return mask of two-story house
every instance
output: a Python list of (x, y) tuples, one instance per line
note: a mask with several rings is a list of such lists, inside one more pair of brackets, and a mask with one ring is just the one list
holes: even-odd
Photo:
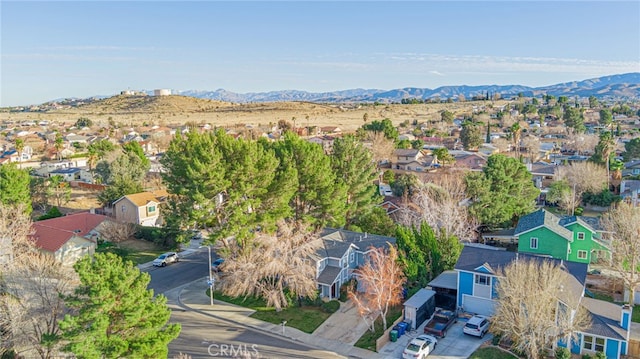
[(353, 270), (365, 263), (367, 254), (371, 249), (371, 247), (377, 248), (384, 247), (395, 244), (395, 238), (365, 233), (355, 232), (340, 229), (326, 228), (321, 232), (321, 238), (323, 245), (316, 253), (315, 260), (317, 267), (317, 283), (321, 298), (334, 299), (340, 297), (340, 287), (354, 276)]
[(116, 200), (113, 204), (113, 214), (118, 222), (123, 222), (155, 227), (162, 225), (162, 219), (159, 207), (163, 204), (168, 196), (168, 192), (164, 190), (149, 192), (143, 192), (134, 194), (126, 195)]
[(561, 218), (546, 210), (542, 209), (519, 218), (514, 234), (518, 239), (518, 252), (550, 256), (557, 259), (583, 263), (592, 263), (600, 259), (608, 259), (610, 251), (608, 244), (603, 241), (600, 234), (595, 228), (589, 217), (569, 216)]
[[(555, 345), (569, 348), (573, 354), (594, 354), (599, 351), (606, 354), (607, 358), (618, 359), (623, 355), (627, 355), (629, 346), (629, 340), (631, 329), (631, 310), (629, 306), (621, 306), (591, 298), (584, 297), (587, 271), (587, 264), (523, 253), (519, 253), (502, 250), (493, 247), (477, 245), (465, 245), (454, 268), (457, 273), (457, 307), (466, 312), (492, 316), (500, 302), (496, 288), (500, 278), (500, 270), (515, 261), (523, 260), (552, 261), (556, 262), (567, 275), (568, 281), (566, 295), (571, 295), (573, 300), (567, 301), (577, 303), (588, 311), (590, 316), (590, 323), (586, 329), (575, 333), (578, 340), (573, 340), (568, 344), (569, 340), (559, 341)], [(531, 293), (534, 297), (537, 293)]]
[(432, 156), (427, 160), (421, 150), (415, 149), (396, 149), (394, 153), (394, 157), (393, 161), (392, 168), (401, 170), (410, 171), (416, 171), (420, 172), (431, 166)]

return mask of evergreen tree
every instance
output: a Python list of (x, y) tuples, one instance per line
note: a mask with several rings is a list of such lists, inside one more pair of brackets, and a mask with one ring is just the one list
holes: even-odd
[(581, 110), (577, 108), (571, 107), (566, 107), (563, 118), (566, 126), (574, 129), (576, 133), (584, 133), (586, 129), (584, 125), (584, 118)]
[(607, 131), (601, 133), (599, 137), (599, 141), (595, 148), (594, 153), (589, 160), (597, 164), (606, 165), (608, 160), (610, 160), (610, 156), (614, 156), (614, 152), (615, 142), (611, 132)]
[(523, 164), (516, 159), (502, 155), (498, 154), (489, 157), (487, 163), (482, 172), (471, 172), (465, 178), (467, 193), (471, 198), (473, 202), (470, 208), (471, 214), (477, 217), (481, 223), (492, 226), (497, 226), (508, 223), (513, 224), (519, 216), (532, 212), (534, 208), (534, 202), (540, 191), (534, 186), (531, 174)]
[(460, 133), (460, 139), (463, 145), (466, 150), (477, 149), (482, 143), (481, 129), (476, 123), (469, 121), (465, 121), (462, 126), (462, 129)]
[(101, 182), (108, 185), (107, 189), (101, 192), (98, 196), (99, 201), (106, 206), (124, 195), (142, 192), (144, 188), (143, 184), (146, 174), (149, 169), (149, 164), (145, 165), (138, 155), (133, 152), (127, 152), (120, 154), (113, 162), (101, 161), (96, 167), (96, 173)]
[(32, 211), (30, 192), (30, 177), (27, 170), (17, 168), (16, 164), (12, 163), (0, 165), (0, 202), (6, 205), (24, 205), (25, 214), (30, 214)]
[(59, 324), (62, 334), (62, 339), (67, 343), (63, 349), (81, 358), (166, 358), (168, 354), (168, 344), (180, 334), (180, 324), (168, 324), (171, 313), (166, 304), (166, 298), (162, 295), (154, 296), (152, 290), (147, 289), (150, 279), (149, 274), (141, 272), (129, 262), (123, 262), (120, 256), (110, 253), (97, 253), (94, 257), (86, 256), (79, 260), (74, 267), (80, 278), (80, 284), (72, 295), (65, 297), (65, 302), (72, 311)]
[(372, 153), (359, 142), (351, 134), (334, 140), (333, 150), (331, 157), (331, 164), (333, 171), (337, 176), (337, 179), (343, 183), (346, 189), (346, 203), (345, 224), (348, 228), (358, 217), (370, 212), (375, 205), (380, 202), (380, 197), (377, 193), (377, 189), (373, 181), (378, 177), (377, 167), (372, 157)]
[(345, 225), (345, 218), (347, 198), (347, 190), (343, 181), (338, 181), (337, 174), (331, 169), (331, 158), (325, 154), (321, 146), (302, 139), (292, 133), (286, 133), (283, 140), (271, 144), (281, 162), (281, 169), (287, 169), (287, 176), (297, 179), (295, 193), (290, 202), (293, 213), (294, 219), (310, 223), (317, 227), (322, 227), (326, 225), (341, 226)]

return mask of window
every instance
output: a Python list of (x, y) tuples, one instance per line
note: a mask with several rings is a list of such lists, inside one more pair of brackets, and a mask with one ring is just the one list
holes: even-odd
[(587, 251), (583, 250), (578, 250), (578, 251), (577, 255), (578, 259), (586, 259), (587, 257)]
[(484, 285), (488, 286), (490, 284), (490, 280), (489, 276), (481, 275), (477, 275), (476, 273), (475, 278), (475, 283), (480, 285)]
[(585, 350), (600, 352), (604, 352), (605, 350), (605, 339), (603, 338), (584, 335), (583, 346)]
[(577, 239), (580, 240), (584, 240), (585, 238), (585, 233), (583, 232), (578, 232), (577, 235)]
[(148, 208), (148, 212), (151, 213), (155, 212), (156, 211), (156, 207), (154, 206), (149, 206)]
[(349, 262), (353, 263), (354, 262), (355, 254), (356, 253), (351, 252), (349, 258)]
[(538, 238), (536, 237), (531, 237), (530, 240), (530, 248), (533, 249), (537, 249), (538, 247)]

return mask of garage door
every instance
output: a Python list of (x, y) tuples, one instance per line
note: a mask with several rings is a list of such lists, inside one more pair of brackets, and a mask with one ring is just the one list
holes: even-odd
[(466, 312), (479, 314), (487, 316), (493, 316), (494, 311), (495, 302), (491, 300), (482, 298), (463, 295), (463, 307)]

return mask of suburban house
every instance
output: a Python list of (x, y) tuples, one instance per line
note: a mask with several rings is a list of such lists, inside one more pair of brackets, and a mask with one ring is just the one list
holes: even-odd
[(58, 176), (62, 177), (64, 181), (68, 182), (75, 181), (80, 181), (89, 183), (93, 183), (93, 178), (92, 174), (88, 171), (84, 169), (76, 167), (72, 167), (68, 168), (59, 168), (52, 171), (48, 173), (48, 177)]
[[(475, 313), (490, 316), (494, 313), (498, 300), (496, 286), (499, 280), (499, 270), (513, 262), (524, 259), (556, 262), (568, 275), (569, 283), (566, 293), (569, 295), (588, 311), (591, 317), (591, 325), (583, 331), (576, 333), (578, 340), (572, 340), (569, 349), (573, 354), (594, 354), (598, 352), (604, 352), (608, 358), (620, 359), (622, 355), (627, 355), (631, 328), (631, 309), (627, 306), (622, 306), (584, 296), (587, 271), (587, 264), (568, 261), (523, 253), (517, 253), (486, 246), (475, 246), (465, 245), (459, 258), (454, 268), (457, 273), (457, 306), (466, 312)], [(557, 345), (567, 347), (567, 343), (560, 341)]]
[(608, 244), (604, 242), (596, 228), (598, 222), (595, 218), (576, 216), (569, 216), (561, 218), (546, 210), (542, 209), (519, 218), (514, 234), (518, 239), (518, 252), (550, 256), (557, 259), (583, 263), (592, 263), (600, 259), (608, 259), (610, 251)]
[(163, 204), (168, 196), (168, 192), (164, 190), (157, 190), (159, 191), (143, 192), (134, 194), (126, 195), (116, 200), (113, 204), (113, 214), (118, 222), (122, 222), (138, 224), (144, 226), (159, 227), (162, 223), (162, 219), (159, 206)]
[(109, 220), (107, 216), (85, 212), (81, 212), (60, 217), (39, 221), (33, 223), (34, 232), (33, 237), (37, 246), (45, 253), (53, 255), (56, 260), (64, 264), (70, 265), (86, 254), (92, 255), (95, 251), (97, 246), (97, 240), (100, 234), (100, 227), (103, 222)]
[(633, 176), (640, 175), (640, 160), (634, 160), (627, 162), (624, 164), (624, 168), (622, 172), (623, 177), (624, 176)]
[(315, 259), (317, 267), (317, 280), (320, 297), (328, 299), (337, 299), (340, 295), (340, 287), (354, 276), (353, 271), (358, 267), (364, 264), (366, 257), (372, 246), (376, 248), (386, 247), (390, 244), (395, 244), (395, 238), (372, 234), (355, 232), (340, 229), (326, 228), (321, 232), (321, 238), (323, 246), (316, 253)]
[(396, 149), (394, 153), (394, 161), (392, 164), (392, 168), (400, 170), (411, 171), (422, 171), (426, 168), (431, 166), (431, 162), (433, 158), (430, 155), (428, 160), (425, 156), (420, 150), (414, 149)]

